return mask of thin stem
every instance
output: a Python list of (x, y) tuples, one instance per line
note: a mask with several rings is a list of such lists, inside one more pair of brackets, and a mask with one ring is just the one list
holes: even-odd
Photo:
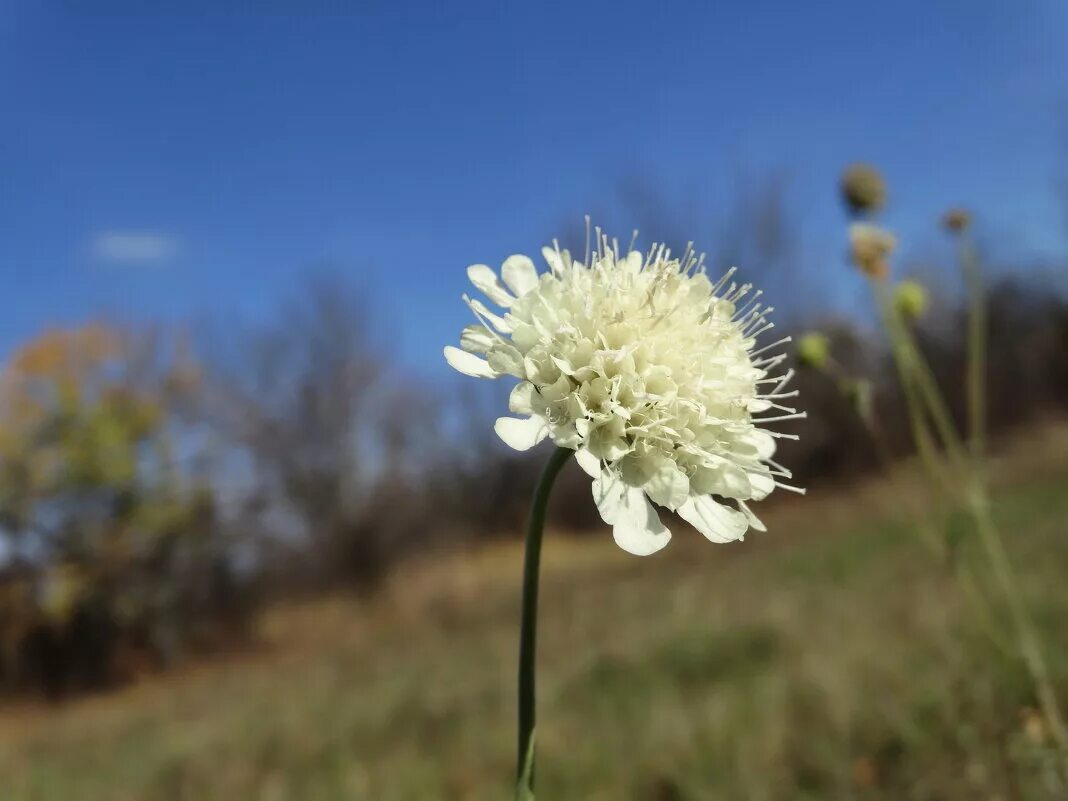
[(1060, 752), (1064, 779), (1068, 782), (1068, 728), (1062, 715), (1056, 695), (1043, 655), (1039, 638), (1029, 615), (1000, 533), (993, 520), (984, 493), (978, 487), (971, 497), (970, 507), (982, 543), (985, 549), (995, 577), (1004, 596), (1016, 631), (1021, 655), (1024, 660), (1035, 683), (1038, 702)]
[[(541, 546), (547, 507), (553, 484), (559, 472), (572, 453), (570, 449), (558, 448), (552, 455), (543, 470), (536, 488), (530, 512), (525, 543), (518, 679), (518, 728), (517, 779), (523, 778), (535, 724), (535, 674), (538, 594)], [(532, 782), (532, 769), (529, 773)]]
[(943, 443), (946, 453), (957, 469), (964, 471), (968, 469), (966, 455), (956, 427), (930, 367), (920, 350), (912, 331), (899, 317), (895, 315), (896, 331), (894, 332), (899, 341), (909, 365), (916, 386), (926, 404), (937, 432)]
[[(935, 448), (911, 369), (919, 359), (910, 357), (908, 344), (902, 340), (901, 331), (908, 329), (894, 308), (887, 287), (877, 282), (875, 289), (877, 301), (885, 329), (891, 341), (891, 347), (905, 399), (913, 437), (922, 466), (933, 485), (939, 486), (951, 503), (957, 501), (957, 490), (947, 474), (947, 467)], [(973, 606), (980, 623), (995, 646), (1005, 653), (1012, 653), (998, 631), (988, 602), (980, 591), (975, 576), (960, 560), (954, 560), (953, 564), (958, 582)], [(939, 555), (947, 553), (945, 546), (937, 548), (937, 539), (931, 536), (926, 519), (919, 513), (916, 518), (924, 539), (928, 541), (933, 552)]]
[[(883, 432), (874, 415), (863, 414), (858, 411), (857, 415), (861, 422), (872, 445), (879, 468), (887, 480), (895, 484), (899, 483), (893, 469), (893, 455)], [(917, 505), (913, 505), (908, 513), (916, 522), (922, 544), (937, 558), (942, 558), (946, 549), (942, 541), (930, 526)], [(825, 370), (831, 378), (839, 381), (846, 379), (840, 366), (832, 361)], [(924, 460), (924, 465), (927, 469), (929, 479), (933, 482), (937, 479), (935, 468)], [(900, 495), (912, 504), (913, 494), (904, 490)], [(913, 431), (916, 436), (921, 432)]]
[(1040, 639), (1029, 614), (1001, 535), (990, 513), (983, 468), (986, 415), (985, 396), (987, 318), (984, 281), (978, 257), (971, 242), (961, 232), (958, 245), (959, 261), (967, 289), (969, 303), (967, 329), (967, 397), (969, 432), (969, 448), (975, 475), (970, 505), (979, 535), (998, 583), (1005, 598), (1018, 639), (1020, 652), (1034, 680), (1039, 704), (1061, 753), (1064, 778), (1068, 782), (1068, 728), (1063, 717), (1042, 651)]
[[(1034, 682), (1039, 704), (1059, 751), (1064, 780), (1068, 781), (1068, 729), (1061, 712), (1042, 652), (1038, 634), (1029, 615), (1000, 533), (990, 514), (987, 493), (982, 474), (980, 451), (973, 448), (970, 454), (966, 454), (933, 375), (907, 327), (895, 312), (886, 287), (880, 283), (876, 285), (876, 292), (906, 393), (909, 398), (908, 384), (914, 380), (935, 423), (952, 464), (947, 466), (940, 460), (934, 462), (939, 468), (959, 468), (965, 481), (965, 499), (999, 588), (1007, 606), (1022, 657)], [(983, 374), (977, 372), (978, 400), (976, 421), (981, 420), (982, 406)], [(910, 418), (919, 411), (909, 403)], [(982, 315), (977, 319), (985, 326)], [(983, 356), (981, 347), (977, 355)], [(918, 430), (914, 422), (914, 433)]]
[(984, 391), (986, 368), (986, 332), (987, 326), (985, 292), (983, 277), (977, 254), (969, 241), (961, 234), (959, 245), (959, 259), (968, 292), (969, 302), (967, 348), (967, 389), (970, 450), (978, 468), (984, 450), (985, 424), (986, 415)]
[(955, 492), (947, 467), (936, 452), (913, 371), (916, 361), (908, 342), (906, 328), (896, 312), (886, 282), (876, 281), (873, 286), (884, 328), (890, 340), (891, 350), (897, 369), (905, 401), (914, 441), (922, 463), (930, 479), (934, 480), (950, 498), (954, 498)]
[[(890, 339), (892, 351), (898, 366), (907, 402), (918, 402), (915, 395), (909, 399), (910, 385), (926, 405), (937, 432), (949, 457), (958, 469), (966, 469), (965, 455), (952, 417), (940, 392), (933, 373), (923, 356), (911, 330), (894, 305), (888, 283), (882, 280), (874, 280), (873, 284), (884, 327)], [(910, 407), (910, 417), (916, 409)]]

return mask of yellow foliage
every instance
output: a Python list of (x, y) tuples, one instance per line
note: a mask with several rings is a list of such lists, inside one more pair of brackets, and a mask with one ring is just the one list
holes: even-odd
[[(156, 353), (153, 338), (124, 336), (103, 324), (95, 323), (76, 328), (48, 330), (16, 351), (0, 375), (0, 513), (11, 522), (25, 517), (27, 507), (54, 494), (70, 490), (135, 491), (144, 465), (144, 445), (162, 440), (171, 400), (196, 389), (199, 370), (185, 341), (178, 341), (169, 353)], [(154, 451), (157, 455), (166, 451), (158, 447)]]
[(122, 340), (116, 332), (99, 323), (92, 323), (75, 329), (50, 329), (18, 350), (12, 359), (11, 366), (14, 371), (25, 376), (67, 376), (76, 377), (100, 367), (108, 361), (120, 357), (123, 352)]
[(46, 619), (56, 623), (63, 623), (69, 618), (86, 589), (87, 582), (84, 570), (77, 565), (61, 563), (50, 567), (45, 572), (41, 590), (40, 608)]

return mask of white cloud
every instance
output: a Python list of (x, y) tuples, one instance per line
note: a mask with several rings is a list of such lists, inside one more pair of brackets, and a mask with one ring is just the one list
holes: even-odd
[(93, 237), (91, 244), (91, 252), (94, 260), (106, 264), (126, 266), (149, 266), (162, 264), (171, 259), (177, 252), (177, 242), (174, 237), (157, 232), (134, 230), (110, 230), (100, 232)]

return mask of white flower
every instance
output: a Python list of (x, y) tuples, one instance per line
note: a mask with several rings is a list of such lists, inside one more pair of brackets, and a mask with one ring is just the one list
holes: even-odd
[(762, 429), (764, 423), (804, 416), (777, 402), (796, 393), (781, 391), (791, 375), (768, 376), (786, 356), (762, 356), (785, 339), (754, 351), (756, 336), (772, 327), (756, 292), (741, 306), (751, 287), (730, 282), (733, 270), (714, 284), (689, 248), (680, 261), (661, 245), (644, 256), (633, 250), (620, 257), (617, 245), (599, 236), (599, 248), (581, 264), (557, 247), (542, 249), (550, 270), (539, 275), (531, 259), (517, 254), (503, 261), (501, 279), (485, 264), (468, 267), (469, 279), (504, 315), (495, 314), (482, 301), (463, 296), (479, 322), (462, 331), (461, 348), (445, 347), (445, 358), (459, 372), (487, 379), (509, 374), (521, 380), (510, 395), (509, 407), (518, 417), (499, 417), (494, 428), (505, 444), (525, 451), (548, 436), (560, 447), (575, 450), (578, 463), (593, 479), (593, 495), (603, 520), (613, 526), (614, 541), (630, 553), (648, 555), (665, 546), (671, 536), (650, 501), (674, 511), (715, 543), (741, 539), (749, 526), (765, 530), (745, 502), (765, 498), (789, 472), (773, 461), (777, 437), (789, 436)]

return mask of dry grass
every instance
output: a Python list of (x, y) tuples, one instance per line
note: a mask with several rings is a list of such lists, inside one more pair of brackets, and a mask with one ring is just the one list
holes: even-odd
[[(906, 470), (894, 483), (817, 489), (807, 498), (776, 507), (766, 517), (772, 531), (738, 545), (713, 547), (683, 530), (661, 556), (639, 561), (616, 550), (607, 536), (578, 539), (550, 535), (543, 565), (539, 799), (674, 801), (682, 799), (1038, 799), (1058, 797), (1045, 770), (1048, 756), (1021, 665), (988, 645), (945, 565), (936, 565), (917, 544), (905, 512), (922, 491)], [(211, 801), (215, 799), (416, 801), (510, 798), (519, 551), (509, 544), (410, 566), (369, 606), (337, 598), (270, 611), (261, 623), (267, 651), (55, 709), (21, 708), (0, 715), (0, 771), (3, 801)], [(997, 509), (1049, 644), (1055, 677), (1068, 697), (1068, 658), (1057, 638), (1068, 620), (1062, 577), (1068, 565), (1065, 530), (1068, 428), (1054, 426), (1016, 443), (1000, 461)]]

